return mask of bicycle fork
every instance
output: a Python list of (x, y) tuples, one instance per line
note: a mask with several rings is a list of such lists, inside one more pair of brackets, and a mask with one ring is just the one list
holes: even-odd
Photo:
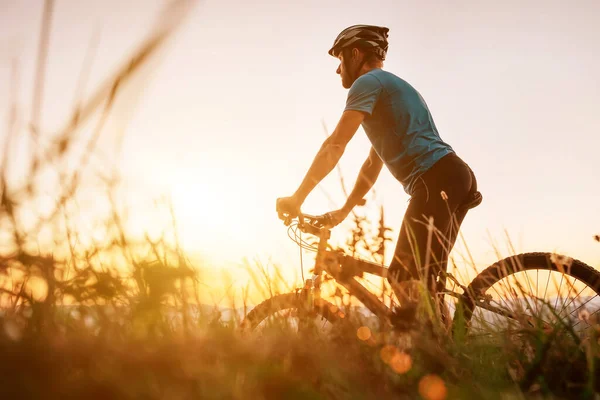
[(320, 236), (317, 253), (316, 261), (312, 276), (305, 280), (302, 292), (305, 297), (306, 310), (311, 313), (315, 306), (315, 301), (319, 300), (321, 296), (321, 291), (322, 275), (325, 269), (323, 264), (326, 262), (327, 248), (327, 243), (330, 237), (330, 230), (321, 227), (319, 238)]

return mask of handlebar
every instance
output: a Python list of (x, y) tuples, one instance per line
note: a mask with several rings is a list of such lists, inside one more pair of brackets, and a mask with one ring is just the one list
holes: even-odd
[(330, 215), (328, 213), (318, 216), (316, 216), (308, 214), (300, 214), (298, 218), (301, 219), (307, 220), (312, 224), (322, 227), (331, 223), (331, 219)]
[[(330, 213), (327, 213), (322, 215), (316, 216), (308, 214), (298, 213), (296, 218), (298, 222), (298, 228), (303, 232), (308, 233), (319, 236), (322, 228), (332, 228), (333, 226)], [(280, 214), (280, 218), (284, 220), (284, 225), (289, 226), (293, 219), (289, 214)], [(355, 205), (360, 206), (364, 206), (367, 200), (363, 199)]]
[[(300, 213), (296, 218), (298, 222), (298, 227), (302, 232), (311, 234), (315, 235), (319, 235), (322, 228), (324, 228), (328, 226), (331, 227), (331, 218), (329, 214), (325, 214), (318, 216), (308, 214), (304, 214)], [(283, 223), (287, 226), (292, 222), (293, 218), (287, 216)]]

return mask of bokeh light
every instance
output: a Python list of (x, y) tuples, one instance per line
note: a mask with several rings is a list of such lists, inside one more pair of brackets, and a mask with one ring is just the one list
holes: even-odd
[(447, 389), (445, 383), (442, 378), (433, 374), (429, 374), (431, 375), (426, 375), (420, 380), (419, 385), (419, 392), (422, 397), (427, 400), (442, 400), (446, 399), (447, 395)]
[(371, 338), (371, 330), (366, 326), (361, 326), (357, 331), (357, 336), (360, 340), (365, 341), (366, 341)]

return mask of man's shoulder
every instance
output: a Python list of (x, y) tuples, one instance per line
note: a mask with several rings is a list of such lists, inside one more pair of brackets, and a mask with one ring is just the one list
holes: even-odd
[(381, 69), (376, 69), (371, 71), (367, 74), (372, 74), (372, 76), (379, 80), (382, 84), (385, 84), (389, 82), (403, 83), (407, 83), (406, 81), (397, 75), (389, 71)]
[(354, 84), (361, 85), (377, 85), (381, 84), (381, 80), (379, 75), (374, 72), (376, 71), (372, 70), (360, 76), (355, 80)]
[(384, 84), (382, 77), (378, 72), (378, 70), (372, 70), (358, 77), (353, 83), (350, 90), (353, 91), (357, 91), (372, 90), (378, 88), (383, 88)]
[(381, 69), (374, 69), (363, 75), (357, 79), (357, 81), (364, 78), (365, 85), (369, 83), (379, 85), (384, 88), (394, 91), (410, 85), (407, 81), (395, 74), (391, 72)]

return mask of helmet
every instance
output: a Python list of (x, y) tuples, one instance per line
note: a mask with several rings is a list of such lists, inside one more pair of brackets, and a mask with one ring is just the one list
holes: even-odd
[(343, 30), (336, 38), (332, 47), (328, 53), (336, 58), (344, 48), (355, 47), (361, 48), (376, 54), (384, 60), (388, 49), (388, 43), (387, 39), (389, 29), (385, 27), (374, 26), (370, 25), (353, 25)]

